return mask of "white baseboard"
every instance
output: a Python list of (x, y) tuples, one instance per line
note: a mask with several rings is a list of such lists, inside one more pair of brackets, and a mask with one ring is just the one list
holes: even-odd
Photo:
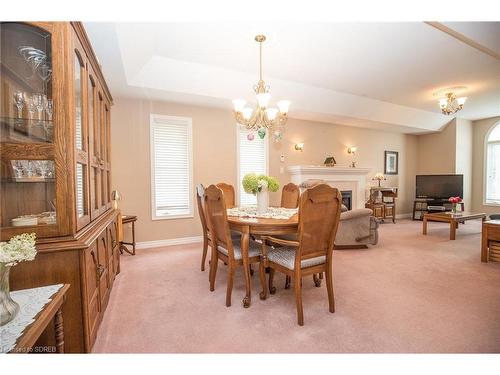
[(189, 244), (193, 243), (202, 242), (203, 238), (202, 236), (195, 236), (191, 237), (185, 237), (169, 239), (150, 241), (136, 242), (136, 249), (140, 249), (153, 248), (168, 246), (184, 244)]
[(398, 214), (396, 215), (396, 219), (401, 219), (412, 218), (412, 213), (405, 213), (403, 214)]

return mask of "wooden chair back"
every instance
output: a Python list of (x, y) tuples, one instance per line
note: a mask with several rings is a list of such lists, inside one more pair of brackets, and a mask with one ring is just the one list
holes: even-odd
[(298, 186), (292, 183), (288, 183), (288, 184), (284, 186), (282, 190), (281, 201), (281, 207), (286, 208), (297, 208), (298, 206), (300, 195), (300, 191)]
[(205, 189), (203, 185), (201, 184), (200, 184), (196, 186), (196, 198), (198, 210), (199, 215), (202, 226), (202, 229), (204, 234), (208, 234), (208, 228), (205, 209), (204, 204), (205, 206), (204, 197), (205, 193)]
[(214, 185), (211, 185), (205, 189), (205, 206), (208, 228), (212, 236), (212, 241), (214, 241), (216, 246), (221, 246), (228, 250), (230, 258), (234, 258), (233, 248), (231, 239), (229, 223), (228, 224), (225, 197), (221, 189)]
[(231, 208), (235, 207), (235, 191), (233, 186), (229, 184), (225, 183), (218, 183), (216, 186), (220, 189), (221, 189), (224, 195), (224, 199), (226, 204), (226, 208)]
[(336, 234), (340, 218), (342, 199), (340, 191), (325, 184), (319, 184), (312, 188), (306, 190), (300, 197), (299, 212), (299, 242), (298, 253), (296, 257), (296, 266), (300, 267), (300, 260), (325, 255), (330, 256), (333, 249)]

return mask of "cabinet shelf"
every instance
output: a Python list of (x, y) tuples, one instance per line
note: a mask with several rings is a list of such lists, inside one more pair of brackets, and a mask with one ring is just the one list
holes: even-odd
[(55, 183), (56, 179), (55, 178), (43, 177), (19, 177), (21, 178), (13, 177), (9, 177), (5, 178), (1, 178), (0, 180), (3, 182), (14, 183)]
[(1, 133), (1, 142), (20, 143), (53, 143), (53, 121), (45, 120), (34, 120), (22, 118), (0, 117)]

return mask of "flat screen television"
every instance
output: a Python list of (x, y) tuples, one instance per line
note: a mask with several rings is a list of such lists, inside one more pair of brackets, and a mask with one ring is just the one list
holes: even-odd
[(457, 196), (463, 197), (463, 175), (459, 174), (453, 175), (416, 175), (416, 198), (422, 198), (439, 200), (446, 199)]

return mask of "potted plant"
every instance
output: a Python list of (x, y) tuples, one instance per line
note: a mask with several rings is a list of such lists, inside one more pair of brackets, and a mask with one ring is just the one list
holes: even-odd
[(35, 233), (29, 234), (26, 233), (12, 237), (8, 242), (1, 242), (0, 245), (0, 326), (4, 325), (13, 319), (19, 311), (19, 305), (10, 296), (9, 278), (11, 266), (12, 267), (23, 261), (30, 261), (34, 259), (37, 253), (35, 245), (36, 237)]
[(279, 190), (279, 184), (276, 178), (268, 176), (262, 174), (258, 175), (254, 173), (250, 173), (245, 175), (242, 181), (242, 184), (245, 192), (256, 195), (257, 199), (257, 213), (265, 213), (269, 205), (269, 198), (268, 191), (275, 192)]

